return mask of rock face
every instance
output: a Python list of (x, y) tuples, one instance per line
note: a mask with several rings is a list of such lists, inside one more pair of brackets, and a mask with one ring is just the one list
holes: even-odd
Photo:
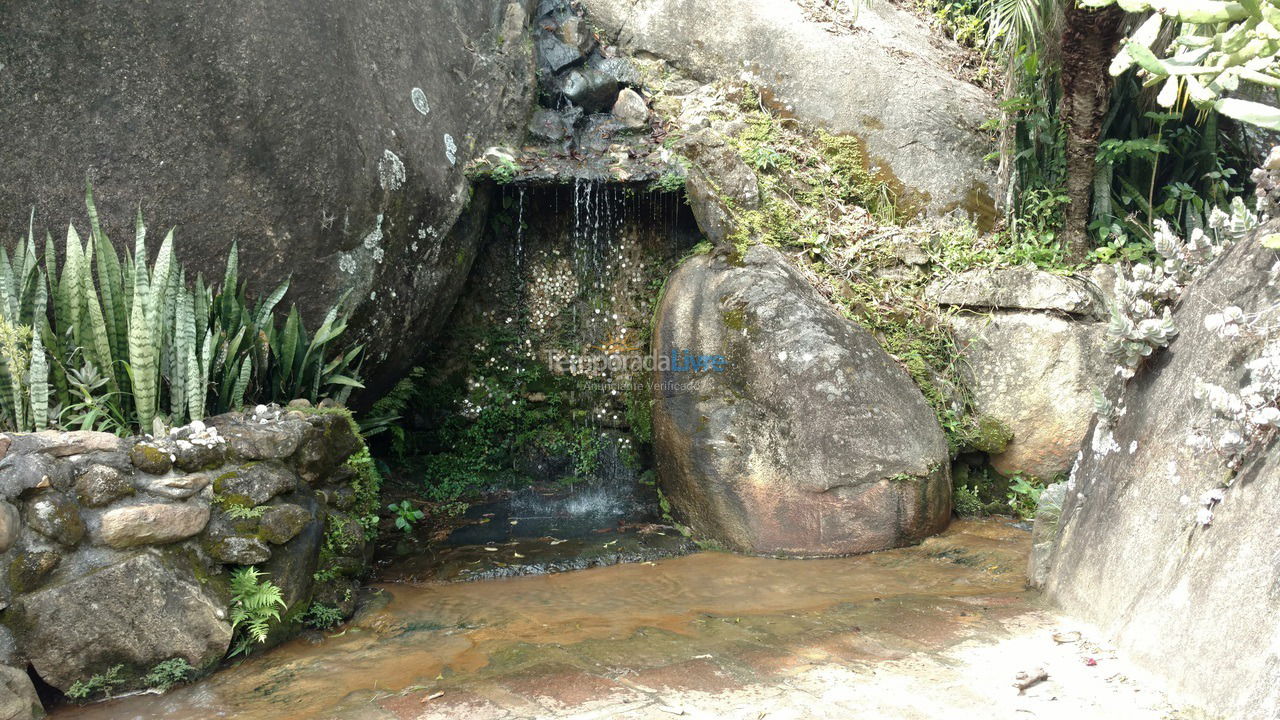
[[(1273, 308), (1280, 296), (1276, 273), (1277, 252), (1260, 246), (1259, 236), (1279, 229), (1274, 222), (1232, 248), (1191, 286), (1173, 317), (1181, 334), (1129, 383), (1117, 404), (1113, 421), (1097, 425), (1070, 477), (1056, 550), (1046, 584), (1048, 595), (1066, 610), (1100, 626), (1137, 662), (1163, 677), (1179, 696), (1203, 706), (1214, 717), (1280, 717), (1280, 623), (1280, 567), (1275, 560), (1280, 522), (1280, 452), (1273, 440), (1252, 448), (1237, 472), (1228, 472), (1217, 452), (1196, 453), (1187, 442), (1189, 432), (1206, 424), (1212, 414), (1206, 402), (1195, 398), (1197, 382), (1214, 383), (1233, 393), (1252, 380), (1243, 363), (1259, 355), (1261, 342), (1247, 333), (1230, 340), (1205, 327), (1205, 317), (1234, 304), (1246, 315)], [(1229, 680), (1204, 668), (1230, 668)], [(1204, 496), (1213, 490), (1223, 493), (1220, 503)], [(1259, 324), (1274, 325), (1273, 314), (1265, 314)]]
[(922, 20), (885, 2), (860, 8), (854, 33), (833, 32), (833, 26), (807, 20), (798, 3), (771, 0), (585, 0), (588, 18), (595, 28), (634, 56), (655, 55), (703, 80), (748, 80), (763, 89), (777, 107), (837, 134), (855, 134), (863, 139), (875, 165), (891, 168), (906, 190), (903, 204), (938, 213), (960, 208), (984, 220), (992, 218), (994, 175), (983, 169), (983, 156), (991, 150), (978, 127), (996, 112), (990, 97), (981, 90), (950, 75), (947, 53)]
[[(341, 610), (371, 558), (364, 529), (378, 508), (378, 480), (347, 460), (364, 448), (345, 410), (291, 411), (261, 406), (250, 413), (233, 413), (180, 428), (165, 436), (85, 445), (76, 454), (62, 454), (68, 443), (44, 434), (0, 434), (5, 456), (0, 472), (11, 480), (0, 488), (0, 662), (32, 663), (41, 679), (62, 691), (120, 665), (118, 691), (145, 687), (145, 675), (159, 662), (180, 657), (202, 671), (222, 659), (233, 636), (226, 614), (231, 601), (228, 566), (259, 564), (288, 600), (281, 619), (269, 628), (274, 643), (296, 632), (313, 601)], [(199, 469), (186, 474), (174, 467), (173, 458), (188, 458)], [(0, 686), (0, 710), (10, 702)], [(326, 538), (329, 523), (343, 532)]]
[(122, 663), (142, 669), (174, 657), (184, 657), (193, 667), (204, 668), (222, 658), (232, 637), (226, 618), (225, 600), (206, 590), (177, 564), (150, 554), (141, 554), (70, 582), (25, 595), (15, 602), (13, 623), (24, 628), (23, 645), (37, 673), (50, 684), (63, 688), (85, 678), (82, 668), (103, 668)]
[(291, 299), (317, 317), (348, 288), (363, 307), (356, 313), (359, 331), (377, 351), (365, 366), (366, 376), (394, 378), (451, 308), (474, 254), (476, 217), (488, 206), (483, 193), (466, 209), (470, 194), (462, 166), (488, 146), (518, 139), (531, 101), (533, 80), (524, 3), (493, 0), (438, 2), (319, 0), (304, 7), (241, 0), (126, 6), (59, 1), (44, 3), (6, 3), (0, 6), (0, 52), (5, 64), (0, 80), (0, 152), (9, 159), (5, 179), (16, 190), (0, 198), (0, 236), (7, 243), (24, 234), (34, 205), (38, 236), (48, 227), (56, 237), (73, 218), (83, 227), (85, 176), (90, 176), (108, 233), (119, 242), (132, 242), (134, 212), (139, 203), (156, 229), (178, 225), (176, 255), (191, 271), (219, 278), (230, 243), (239, 239), (241, 271), (254, 292), (265, 293), (292, 273)]
[(44, 717), (43, 709), (31, 680), (23, 670), (0, 664), (0, 718), (7, 720), (27, 720)]
[(942, 306), (956, 310), (946, 317), (964, 360), (961, 369), (978, 412), (1001, 422), (1014, 436), (1004, 450), (991, 456), (991, 464), (1006, 476), (1020, 473), (1047, 479), (1068, 471), (1094, 414), (1094, 390), (1103, 390), (1109, 381), (1109, 367), (1099, 352), (1105, 335), (1105, 303), (1086, 282), (1035, 270), (1019, 269), (979, 269), (937, 282), (928, 288), (928, 295)]
[[(915, 542), (945, 527), (950, 513), (949, 451), (936, 418), (916, 386), (866, 331), (836, 315), (776, 250), (757, 244), (738, 260), (703, 254), (690, 259), (671, 277), (656, 316), (653, 351), (656, 365), (653, 424), (660, 483), (677, 514), (699, 534), (746, 552), (797, 555), (845, 554), (872, 551)], [(703, 357), (704, 371), (685, 370), (685, 353)]]
[(758, 209), (760, 196), (757, 176), (743, 160), (737, 150), (722, 138), (709, 130), (703, 130), (681, 141), (679, 148), (690, 162), (686, 184), (687, 199), (701, 229), (712, 243), (727, 249), (733, 245), (730, 239), (737, 227), (733, 213)]

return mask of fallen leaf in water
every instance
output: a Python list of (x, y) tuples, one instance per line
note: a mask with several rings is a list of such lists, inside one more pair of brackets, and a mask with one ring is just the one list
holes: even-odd
[(523, 559), (525, 556), (517, 552), (516, 552), (512, 554), (514, 557), (519, 559)]
[(603, 547), (607, 548), (608, 547), (617, 543), (619, 541), (615, 540), (614, 540), (604, 544)]

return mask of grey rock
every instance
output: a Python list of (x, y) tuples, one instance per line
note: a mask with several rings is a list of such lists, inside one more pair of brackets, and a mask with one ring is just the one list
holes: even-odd
[(161, 447), (153, 443), (139, 442), (130, 449), (130, 458), (133, 465), (140, 471), (156, 475), (163, 475), (172, 469), (174, 461), (174, 454), (166, 447)]
[(43, 680), (65, 692), (74, 683), (121, 663), (126, 677), (142, 677), (159, 662), (181, 656), (197, 669), (206, 669), (224, 657), (232, 635), (226, 617), (226, 600), (195, 580), (194, 570), (184, 564), (178, 555), (144, 552), (80, 577), (15, 599), (10, 627), (16, 629), (20, 646), (26, 650), (32, 665)]
[(192, 474), (172, 474), (161, 477), (152, 477), (142, 476), (137, 479), (139, 489), (152, 494), (171, 499), (186, 499), (198, 493), (210, 484), (212, 478), (207, 474), (196, 473)]
[[(839, 316), (775, 249), (755, 244), (740, 258), (726, 260), (715, 253), (691, 257), (671, 276), (655, 318), (653, 432), (660, 484), (676, 513), (698, 533), (738, 550), (768, 554), (819, 555), (867, 552), (916, 542), (944, 528), (950, 515), (949, 455), (946, 440), (931, 408), (910, 378), (865, 329)], [(689, 372), (670, 365), (670, 357), (684, 353), (724, 356), (722, 371)]]
[(312, 512), (291, 502), (267, 507), (259, 521), (259, 531), (263, 539), (273, 544), (283, 544), (293, 539), (309, 523), (313, 520)]
[(102, 514), (96, 540), (115, 548), (125, 548), (143, 545), (160, 545), (179, 541), (195, 535), (205, 528), (210, 516), (210, 509), (207, 504), (199, 502), (184, 503), (152, 503), (113, 508)]
[(8, 551), (16, 542), (21, 526), (21, 520), (18, 510), (9, 502), (0, 500), (0, 554)]
[(589, 64), (594, 68), (613, 78), (620, 85), (639, 87), (643, 86), (643, 79), (639, 71), (633, 63), (626, 58), (619, 57), (607, 58), (594, 53), (589, 60)]
[(1014, 309), (1056, 311), (1093, 319), (1105, 319), (1107, 315), (1106, 305), (1100, 293), (1087, 281), (1029, 268), (978, 268), (933, 282), (926, 290), (926, 296), (937, 304), (974, 309)]
[(1005, 474), (1023, 473), (1046, 479), (1069, 470), (1094, 415), (1094, 391), (1104, 389), (1111, 380), (1111, 366), (1102, 358), (1100, 349), (1105, 336), (1105, 324), (1043, 313), (998, 311), (985, 315), (961, 313), (947, 317), (963, 361), (959, 366), (973, 399), (976, 410), (1001, 422), (1014, 434), (1006, 449), (991, 458), (993, 467)]
[(283, 420), (261, 423), (240, 414), (233, 413), (216, 417), (208, 420), (209, 425), (216, 427), (229, 446), (229, 452), (236, 457), (248, 460), (276, 460), (288, 457), (297, 450), (307, 429), (306, 422), (294, 420)]
[(124, 444), (121, 438), (111, 433), (92, 431), (68, 431), (47, 430), (38, 432), (9, 435), (11, 442), (10, 453), (42, 453), (55, 457), (65, 457), (93, 452), (116, 452), (121, 450)]
[(582, 18), (576, 16), (565, 19), (557, 30), (557, 35), (562, 42), (577, 49), (584, 54), (591, 52), (595, 45), (595, 40), (593, 35)]
[(502, 52), (509, 55), (519, 53), (526, 35), (525, 30), (528, 23), (528, 18), (522, 2), (513, 1), (508, 3), (504, 10), (499, 30), (502, 43)]
[[(1245, 362), (1259, 353), (1264, 340), (1244, 334), (1230, 341), (1204, 326), (1206, 316), (1235, 305), (1247, 316), (1273, 308), (1280, 300), (1275, 251), (1262, 247), (1261, 238), (1280, 229), (1274, 220), (1233, 246), (1188, 288), (1172, 317), (1180, 331), (1167, 350), (1153, 357), (1127, 385), (1115, 406), (1125, 408), (1111, 423), (1095, 425), (1070, 476), (1058, 540), (1045, 588), (1049, 598), (1066, 612), (1098, 627), (1130, 660), (1157, 677), (1186, 704), (1199, 706), (1212, 717), (1280, 717), (1280, 663), (1273, 662), (1280, 605), (1280, 565), (1276, 561), (1276, 530), (1280, 524), (1280, 447), (1273, 441), (1254, 447), (1237, 473), (1228, 472), (1216, 452), (1196, 453), (1186, 441), (1189, 431), (1204, 424), (1210, 409), (1194, 396), (1198, 382), (1217, 384), (1233, 392), (1249, 381)], [(1207, 527), (1196, 520), (1204, 493), (1217, 489), (1224, 490)], [(1230, 668), (1230, 681), (1204, 668)]]
[(592, 68), (574, 68), (564, 78), (561, 91), (569, 100), (589, 113), (604, 111), (611, 107), (618, 92), (618, 84), (611, 76)]
[(67, 464), (44, 454), (19, 454), (11, 453), (0, 461), (0, 499), (13, 500), (23, 493), (36, 488), (52, 488), (65, 489), (70, 485), (70, 471)]
[(541, 35), (536, 43), (539, 65), (543, 69), (552, 73), (558, 73), (575, 64), (580, 63), (584, 60), (584, 55), (580, 49), (564, 42), (559, 38), (549, 33)]
[[(483, 221), (488, 196), (469, 202), (463, 167), (474, 152), (518, 140), (532, 100), (532, 58), (523, 34), (511, 32), (506, 0), (440, 3), (405, 0), (317, 0), (307, 5), (213, 0), (168, 5), (163, 12), (141, 5), (0, 3), (5, 62), (0, 93), (0, 155), (14, 160), (6, 167), (8, 181), (22, 190), (0, 198), (0, 238), (25, 237), (30, 210), (35, 206), (36, 234), (64, 232), (69, 218), (83, 224), (85, 176), (88, 169), (107, 234), (119, 243), (132, 245), (134, 212), (141, 203), (154, 227), (178, 226), (175, 254), (192, 276), (220, 277), (232, 239), (259, 238), (240, 244), (240, 270), (253, 296), (263, 296), (291, 274), (290, 296), (314, 328), (329, 306), (345, 293), (360, 301), (350, 332), (373, 348), (363, 367), (373, 398), (412, 364), (416, 349), (437, 332), (465, 279), (477, 240), (470, 224)], [(382, 181), (389, 151), (404, 168), (403, 180)]]
[(78, 505), (69, 497), (59, 492), (45, 492), (29, 501), (26, 505), (23, 518), (26, 525), (40, 534), (65, 546), (71, 547), (78, 543), (85, 535), (85, 524), (80, 514)]
[(572, 131), (561, 114), (548, 108), (540, 108), (533, 113), (528, 126), (529, 134), (536, 140), (551, 142), (557, 142), (565, 140)]
[(832, 33), (828, 25), (807, 20), (799, 3), (770, 0), (584, 0), (588, 17), (602, 36), (617, 37), (617, 47), (633, 56), (651, 54), (705, 81), (741, 82), (744, 69), (779, 109), (837, 134), (857, 134), (878, 166), (888, 166), (905, 187), (902, 206), (940, 214), (957, 210), (993, 222), (994, 173), (982, 159), (992, 148), (980, 125), (998, 113), (990, 93), (956, 78), (950, 71), (959, 48), (938, 37), (911, 10), (880, 2), (859, 10), (858, 33)]
[(208, 546), (211, 555), (221, 562), (229, 564), (246, 565), (254, 565), (268, 560), (272, 554), (270, 548), (259, 539), (240, 536), (228, 536), (212, 542)]
[(0, 666), (5, 666), (22, 668), (26, 666), (27, 662), (26, 658), (21, 652), (12, 631), (6, 626), (0, 625)]
[(353, 429), (349, 419), (344, 413), (335, 412), (309, 415), (307, 421), (310, 425), (304, 432), (301, 444), (290, 460), (304, 481), (313, 483), (331, 475), (350, 457), (361, 450), (364, 444)]
[(298, 478), (291, 470), (279, 464), (262, 462), (247, 465), (224, 473), (214, 479), (214, 494), (252, 506), (261, 505), (277, 495), (291, 491), (298, 486)]
[(135, 489), (127, 477), (120, 470), (107, 465), (93, 464), (77, 476), (75, 483), (76, 496), (81, 505), (88, 507), (101, 507), (135, 493)]
[(15, 594), (31, 592), (37, 589), (45, 583), (53, 572), (61, 563), (63, 555), (51, 550), (35, 550), (16, 553), (8, 568), (8, 585)]
[(629, 88), (623, 88), (618, 94), (611, 113), (626, 129), (637, 130), (647, 129), (649, 121), (649, 110), (643, 98), (636, 92)]
[(31, 679), (24, 670), (0, 664), (0, 720), (33, 720), (44, 717), (45, 713)]
[(226, 461), (227, 445), (221, 442), (211, 443), (193, 443), (184, 439), (178, 439), (174, 444), (175, 465), (178, 469), (188, 472), (195, 472), (217, 468)]
[(756, 175), (743, 161), (737, 150), (720, 138), (707, 131), (702, 131), (682, 140), (678, 147), (691, 164), (686, 183), (686, 192), (689, 204), (700, 228), (711, 242), (723, 248), (731, 248), (734, 244), (730, 239), (738, 229), (734, 212), (755, 210), (759, 207), (759, 189)]
[[(282, 590), (282, 595), (288, 608), (305, 608), (311, 603), (315, 586), (315, 575), (325, 536), (325, 523), (322, 512), (315, 498), (308, 492), (301, 492), (290, 498), (293, 502), (288, 505), (274, 506), (280, 508), (295, 508), (307, 519), (289, 541), (275, 549), (270, 560), (261, 567)], [(300, 629), (300, 623), (296, 617), (291, 621), (287, 615), (269, 630), (268, 645), (272, 645), (285, 639)], [(263, 516), (265, 531), (268, 515)]]

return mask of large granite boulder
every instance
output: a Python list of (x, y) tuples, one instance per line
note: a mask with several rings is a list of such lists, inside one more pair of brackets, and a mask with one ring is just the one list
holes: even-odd
[(855, 134), (864, 141), (872, 163), (895, 176), (903, 187), (902, 207), (940, 213), (958, 208), (984, 221), (993, 219), (994, 173), (982, 161), (992, 146), (980, 126), (997, 112), (990, 94), (953, 76), (951, 50), (919, 17), (890, 3), (871, 3), (859, 9), (854, 32), (808, 18), (799, 3), (770, 0), (584, 0), (589, 21), (620, 48), (637, 57), (658, 57), (704, 81), (719, 80), (752, 82), (782, 111), (838, 134)]
[[(951, 513), (948, 446), (932, 410), (904, 370), (880, 348), (870, 333), (836, 314), (777, 250), (757, 244), (740, 257), (701, 255), (688, 259), (669, 280), (655, 319), (653, 350), (656, 365), (653, 428), (660, 483), (675, 512), (699, 534), (740, 551), (788, 555), (826, 555), (865, 552), (912, 543), (944, 528)], [(685, 369), (689, 354), (702, 358), (702, 371)]]
[(393, 381), (446, 316), (468, 271), (488, 200), (483, 192), (473, 200), (462, 166), (486, 147), (519, 139), (532, 98), (533, 51), (519, 39), (527, 27), (526, 3), (491, 0), (437, 2), (317, 0), (304, 5), (246, 0), (133, 3), (56, 1), (0, 3), (0, 147), (8, 190), (0, 199), (0, 236), (7, 244), (24, 235), (34, 206), (38, 236), (64, 233), (68, 219), (83, 225), (86, 174), (94, 183), (98, 208), (113, 239), (131, 244), (137, 205), (156, 229), (176, 226), (177, 257), (191, 270), (219, 278), (230, 244), (239, 240), (240, 268), (254, 292), (264, 293), (292, 274), (291, 299), (315, 318), (348, 289), (360, 304), (355, 329), (372, 350), (365, 376)]
[(962, 358), (960, 369), (978, 412), (1001, 423), (1013, 436), (1005, 448), (991, 457), (991, 465), (1004, 475), (1022, 474), (1048, 479), (1068, 471), (1094, 416), (1094, 392), (1106, 390), (1112, 370), (1100, 353), (1106, 329), (1105, 303), (1096, 289), (1083, 280), (1025, 268), (982, 268), (936, 281), (927, 290), (927, 296), (949, 311), (946, 317)]
[[(1274, 309), (1280, 299), (1279, 254), (1260, 245), (1260, 236), (1280, 230), (1274, 222), (1232, 248), (1189, 288), (1173, 318), (1180, 332), (1167, 350), (1156, 354), (1126, 387), (1111, 417), (1097, 422), (1068, 481), (1056, 549), (1045, 582), (1049, 597), (1068, 612), (1100, 626), (1135, 661), (1164, 678), (1177, 695), (1208, 710), (1211, 717), (1280, 717), (1280, 562), (1276, 561), (1280, 522), (1280, 446), (1264, 435), (1246, 448), (1235, 471), (1225, 466), (1233, 451), (1228, 444), (1199, 453), (1189, 439), (1197, 429), (1213, 428), (1215, 413), (1196, 387), (1209, 382), (1232, 394), (1270, 370), (1245, 368), (1265, 343), (1253, 331), (1229, 339), (1205, 321), (1230, 305), (1245, 314), (1264, 312), (1253, 328), (1275, 327)], [(1216, 442), (1229, 442), (1221, 428), (1212, 434)]]
[(19, 630), (23, 649), (42, 680), (65, 692), (73, 684), (120, 663), (125, 677), (140, 678), (160, 662), (181, 656), (195, 668), (206, 668), (218, 662), (226, 653), (233, 632), (226, 618), (227, 598), (221, 597), (193, 578), (192, 569), (181, 566), (177, 556), (145, 551), (72, 580), (18, 597), (6, 614), (5, 623)]

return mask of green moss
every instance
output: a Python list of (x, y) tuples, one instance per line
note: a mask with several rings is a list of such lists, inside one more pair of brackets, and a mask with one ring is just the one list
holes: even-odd
[(968, 444), (975, 450), (992, 454), (1002, 453), (1015, 436), (1005, 423), (994, 417), (984, 414), (977, 417), (972, 434), (969, 438)]
[(722, 313), (722, 321), (726, 328), (737, 331), (744, 331), (748, 328), (746, 311), (742, 308), (725, 309)]

